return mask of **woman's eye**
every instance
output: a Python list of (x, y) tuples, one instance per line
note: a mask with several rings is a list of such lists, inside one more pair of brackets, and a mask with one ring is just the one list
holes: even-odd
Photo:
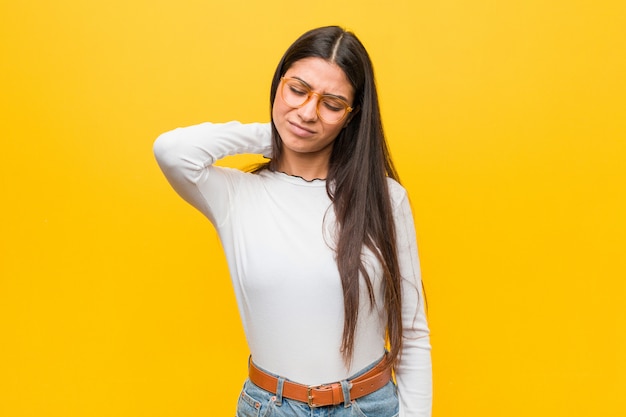
[(304, 89), (300, 87), (292, 85), (290, 85), (289, 88), (292, 93), (298, 95), (302, 96), (307, 95), (307, 91)]
[(343, 110), (345, 109), (344, 104), (336, 100), (329, 100), (327, 99), (323, 101), (324, 106), (329, 110), (336, 112)]

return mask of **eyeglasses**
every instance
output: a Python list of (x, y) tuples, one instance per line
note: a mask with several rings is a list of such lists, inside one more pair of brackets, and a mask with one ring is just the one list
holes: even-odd
[(327, 94), (320, 94), (312, 91), (308, 85), (299, 79), (282, 77), (280, 89), (283, 101), (289, 106), (293, 108), (300, 108), (310, 101), (313, 96), (318, 96), (316, 110), (318, 117), (323, 121), (330, 124), (335, 124), (340, 122), (354, 109), (344, 100), (336, 96)]

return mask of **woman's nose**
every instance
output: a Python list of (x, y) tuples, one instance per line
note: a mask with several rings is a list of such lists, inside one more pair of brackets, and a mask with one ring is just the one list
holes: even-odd
[(299, 115), (303, 121), (315, 121), (317, 118), (317, 107), (319, 98), (314, 95), (302, 106), (298, 110)]

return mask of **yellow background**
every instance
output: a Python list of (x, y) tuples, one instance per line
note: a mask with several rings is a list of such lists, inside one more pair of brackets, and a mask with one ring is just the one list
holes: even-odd
[(366, 1), (266, 2), (178, 0), (40, 1), (20, 2), (3, 0), (1, 5), (0, 218), (0, 416), (32, 416), (231, 416), (246, 369), (247, 351), (219, 243), (209, 223), (174, 194), (158, 170), (151, 153), (152, 140), (163, 131), (204, 121), (267, 121), (269, 116), (268, 92), (271, 74), (284, 50), (301, 32), (316, 26), (336, 23), (356, 31), (374, 60), (389, 144), (413, 203), (432, 328), (436, 416), (618, 416), (626, 414), (626, 60), (626, 1)]

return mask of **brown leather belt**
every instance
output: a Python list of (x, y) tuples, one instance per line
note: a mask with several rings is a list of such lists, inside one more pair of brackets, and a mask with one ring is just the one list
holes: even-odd
[[(317, 407), (334, 405), (338, 405), (344, 402), (343, 391), (340, 382), (336, 382), (317, 386), (309, 386), (285, 380), (283, 384), (283, 389), (282, 393), (283, 397), (306, 403), (311, 407)], [(385, 357), (381, 361), (370, 370), (359, 376), (353, 379), (348, 381), (350, 388), (350, 400), (356, 399), (372, 393), (386, 385), (391, 379), (391, 367), (386, 364)], [(275, 394), (278, 382), (278, 378), (263, 371), (255, 366), (251, 359), (249, 362), (249, 377), (250, 381), (259, 387), (267, 391)]]

